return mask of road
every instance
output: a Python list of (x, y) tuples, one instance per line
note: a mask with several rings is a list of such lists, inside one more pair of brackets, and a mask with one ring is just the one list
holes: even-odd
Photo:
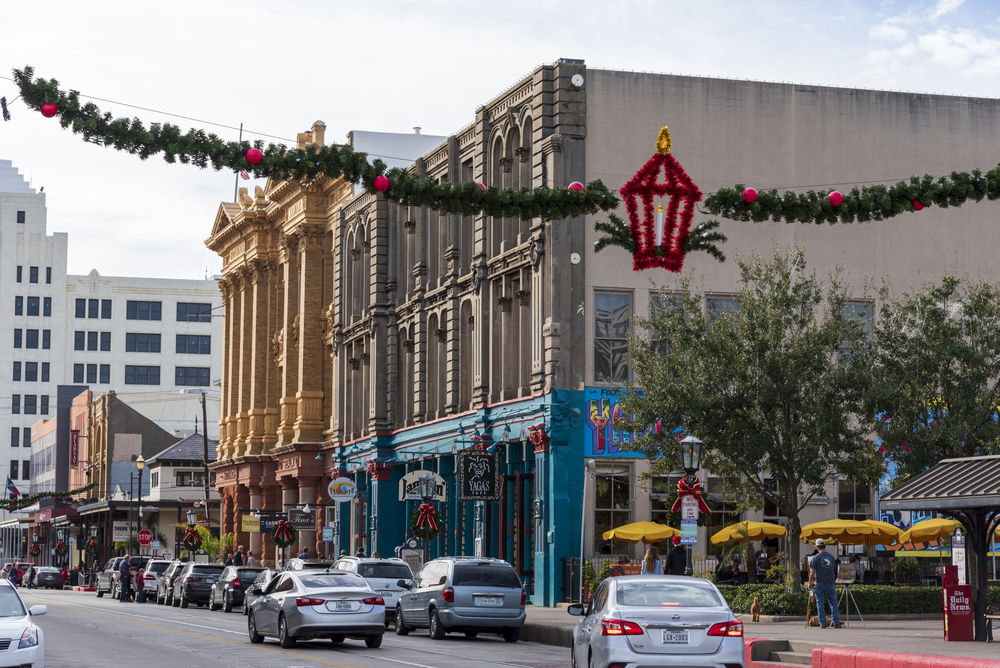
[(569, 668), (569, 649), (526, 642), (508, 644), (497, 636), (481, 636), (470, 640), (461, 635), (448, 635), (443, 641), (432, 641), (424, 630), (400, 638), (389, 629), (380, 648), (368, 650), (363, 641), (348, 640), (337, 646), (328, 641), (302, 642), (294, 649), (284, 650), (271, 638), (262, 645), (251, 645), (247, 636), (246, 618), (237, 611), (228, 614), (195, 607), (184, 609), (148, 604), (141, 605), (117, 602), (106, 596), (99, 599), (92, 593), (65, 591), (19, 590), (28, 605), (47, 604), (48, 613), (35, 619), (45, 632), (46, 668), (291, 668), (321, 668), (328, 665), (340, 668), (452, 668), (513, 666), (519, 668)]

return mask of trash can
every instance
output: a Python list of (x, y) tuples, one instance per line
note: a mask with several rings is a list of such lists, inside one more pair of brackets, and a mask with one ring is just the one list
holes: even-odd
[(943, 586), (943, 602), (944, 636), (946, 641), (974, 641), (974, 620), (971, 590), (971, 585), (957, 585), (957, 566), (951, 565), (944, 567)]

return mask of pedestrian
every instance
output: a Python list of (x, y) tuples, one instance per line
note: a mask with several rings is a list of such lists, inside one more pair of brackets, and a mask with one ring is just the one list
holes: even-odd
[(312, 557), (309, 553), (308, 547), (303, 547), (301, 552), (297, 555), (297, 558), (304, 559), (309, 559)]
[(820, 628), (827, 628), (826, 617), (826, 605), (828, 602), (832, 610), (832, 628), (841, 628), (835, 583), (837, 575), (837, 569), (834, 557), (826, 551), (825, 539), (819, 538), (815, 543), (817, 554), (809, 560), (809, 588), (814, 589), (818, 612)]
[(233, 556), (233, 565), (238, 566), (243, 566), (245, 562), (244, 553), (244, 547), (241, 545), (239, 545), (236, 552)]
[(809, 577), (809, 562), (812, 556), (814, 556), (818, 553), (815, 549), (811, 554), (804, 556), (801, 565), (801, 574), (800, 572), (801, 583), (804, 584), (808, 583)]
[(250, 567), (254, 567), (256, 563), (254, 556), (252, 551), (247, 551), (246, 566)]
[(380, 559), (382, 558), (379, 552), (378, 551), (374, 551), (376, 552), (373, 552), (372, 557), (374, 559)]
[(144, 568), (140, 568), (135, 578), (136, 584), (136, 604), (143, 604), (145, 596), (145, 587), (144, 585), (146, 577)]
[(119, 566), (119, 580), (120, 602), (127, 602), (129, 598), (131, 577), (130, 560), (130, 556), (126, 554)]
[(61, 583), (64, 587), (68, 583), (69, 579), (69, 574), (65, 565), (64, 565), (62, 569), (60, 575), (61, 579)]
[(664, 574), (673, 575), (685, 575), (687, 559), (687, 551), (681, 543), (681, 538), (678, 536), (673, 536), (673, 547), (668, 553), (666, 560), (666, 566), (664, 570)]
[(29, 590), (37, 588), (34, 582), (35, 570), (35, 566), (32, 564), (27, 570), (23, 578), (27, 580), (26, 586)]
[[(612, 567), (611, 572), (613, 576), (624, 576), (624, 566), (628, 564), (627, 558), (623, 556), (619, 558), (616, 566)], [(662, 573), (662, 567), (661, 570)]]
[(864, 561), (864, 557), (860, 555), (855, 555), (855, 561), (856, 581), (859, 583), (864, 583), (864, 578), (866, 570), (866, 565)]
[(651, 545), (648, 547), (641, 565), (641, 574), (654, 574), (659, 575), (663, 574), (663, 566), (661, 562), (657, 551), (655, 547)]
[(342, 557), (348, 556), (348, 553), (346, 549), (342, 549), (339, 556)]
[(225, 566), (233, 566), (234, 564), (233, 555), (232, 553), (228, 553), (226, 559), (224, 563)]
[(363, 558), (366, 556), (365, 551), (363, 547), (359, 547), (355, 555), (357, 557)]

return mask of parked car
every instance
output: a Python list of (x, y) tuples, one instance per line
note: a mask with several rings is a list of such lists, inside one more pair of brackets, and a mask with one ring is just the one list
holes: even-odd
[(406, 590), (397, 603), (395, 630), (398, 635), (407, 635), (412, 628), (427, 627), (433, 639), (441, 639), (449, 632), (464, 632), (467, 637), (474, 637), (481, 632), (499, 633), (508, 642), (517, 642), (525, 617), (526, 593), (515, 570), (508, 562), (498, 559), (454, 556), (438, 558), (425, 563), (409, 582), (400, 579), (397, 584)]
[(386, 625), (395, 619), (396, 605), (405, 589), (397, 584), (400, 579), (409, 581), (413, 574), (408, 564), (400, 559), (393, 558), (387, 559), (348, 556), (339, 558), (333, 565), (333, 569), (354, 572), (362, 576), (374, 590), (378, 591), (385, 601), (386, 607)]
[(293, 648), (299, 639), (329, 638), (334, 643), (344, 642), (345, 638), (364, 639), (368, 648), (380, 647), (384, 633), (384, 601), (363, 578), (353, 573), (338, 571), (318, 571), (308, 570), (281, 572), (250, 606), (248, 621), (248, 632), (251, 643), (261, 643), (266, 636), (276, 637), (283, 648)]
[(280, 574), (280, 571), (264, 569), (245, 591), (242, 606), (242, 613), (247, 616), (251, 603), (258, 598), (276, 576)]
[(309, 570), (313, 569), (320, 570), (325, 570), (331, 568), (333, 561), (327, 560), (311, 559), (291, 558), (284, 563), (283, 571), (290, 571)]
[(242, 606), (246, 590), (253, 584), (257, 576), (266, 569), (256, 567), (230, 566), (225, 568), (218, 580), (213, 584), (209, 597), (209, 610), (217, 610), (221, 608), (227, 613), (231, 612), (234, 606)]
[(150, 559), (143, 567), (145, 570), (146, 579), (144, 583), (144, 588), (148, 597), (157, 593), (159, 578), (173, 562), (169, 560), (159, 559)]
[(189, 604), (193, 602), (200, 607), (204, 606), (208, 601), (212, 586), (219, 577), (224, 569), (224, 565), (186, 562), (174, 581), (172, 602), (174, 607), (188, 608)]
[[(145, 567), (150, 558), (146, 556), (130, 556), (129, 561), (130, 569), (133, 574), (137, 573), (139, 569)], [(110, 575), (113, 583), (111, 593), (113, 598), (120, 598), (120, 582), (119, 584), (120, 574), (117, 569)], [(117, 563), (120, 565), (121, 558)]]
[(571, 657), (573, 668), (612, 665), (674, 666), (679, 664), (711, 666), (744, 667), (745, 659), (742, 622), (738, 621), (713, 583), (701, 578), (645, 575), (608, 578), (601, 583), (587, 606), (576, 604), (568, 606), (569, 614), (582, 617), (573, 631)]
[[(113, 598), (118, 598), (119, 594), (118, 584), (119, 576), (119, 568), (124, 557), (119, 556), (109, 559), (102, 570), (97, 573), (96, 588), (97, 597), (103, 597), (105, 593), (110, 593)], [(140, 568), (143, 568), (150, 557), (134, 556), (130, 556), (130, 568), (136, 571)]]
[(44, 637), (42, 629), (34, 624), (33, 618), (47, 613), (47, 605), (37, 605), (26, 607), (17, 590), (9, 581), (1, 581), (0, 586), (0, 637), (5, 638), (0, 643), (8, 643), (3, 652), (3, 666), (33, 666), (40, 667), (44, 665)]
[(158, 605), (173, 605), (173, 587), (175, 579), (185, 564), (186, 563), (177, 560), (170, 563), (157, 580), (156, 601)]
[(35, 572), (34, 583), (36, 587), (49, 589), (54, 588), (62, 588), (64, 583), (61, 576), (61, 570), (53, 567), (38, 567)]

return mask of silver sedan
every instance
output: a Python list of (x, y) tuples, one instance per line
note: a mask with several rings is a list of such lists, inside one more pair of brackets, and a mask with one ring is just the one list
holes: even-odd
[(330, 571), (306, 570), (285, 572), (276, 577), (250, 606), (248, 618), (248, 632), (251, 643), (261, 643), (266, 636), (276, 637), (283, 648), (293, 648), (298, 640), (328, 638), (335, 643), (343, 642), (345, 638), (364, 639), (369, 648), (379, 648), (384, 633), (385, 605), (383, 598), (369, 586), (365, 579), (354, 573), (343, 571)]
[(716, 668), (745, 668), (745, 654), (742, 623), (735, 618), (718, 589), (709, 581), (694, 577), (641, 575), (608, 578), (601, 583), (588, 605), (576, 604), (568, 607), (569, 614), (582, 617), (573, 631), (572, 662), (573, 668), (633, 668), (637, 666), (684, 666), (695, 665)]

